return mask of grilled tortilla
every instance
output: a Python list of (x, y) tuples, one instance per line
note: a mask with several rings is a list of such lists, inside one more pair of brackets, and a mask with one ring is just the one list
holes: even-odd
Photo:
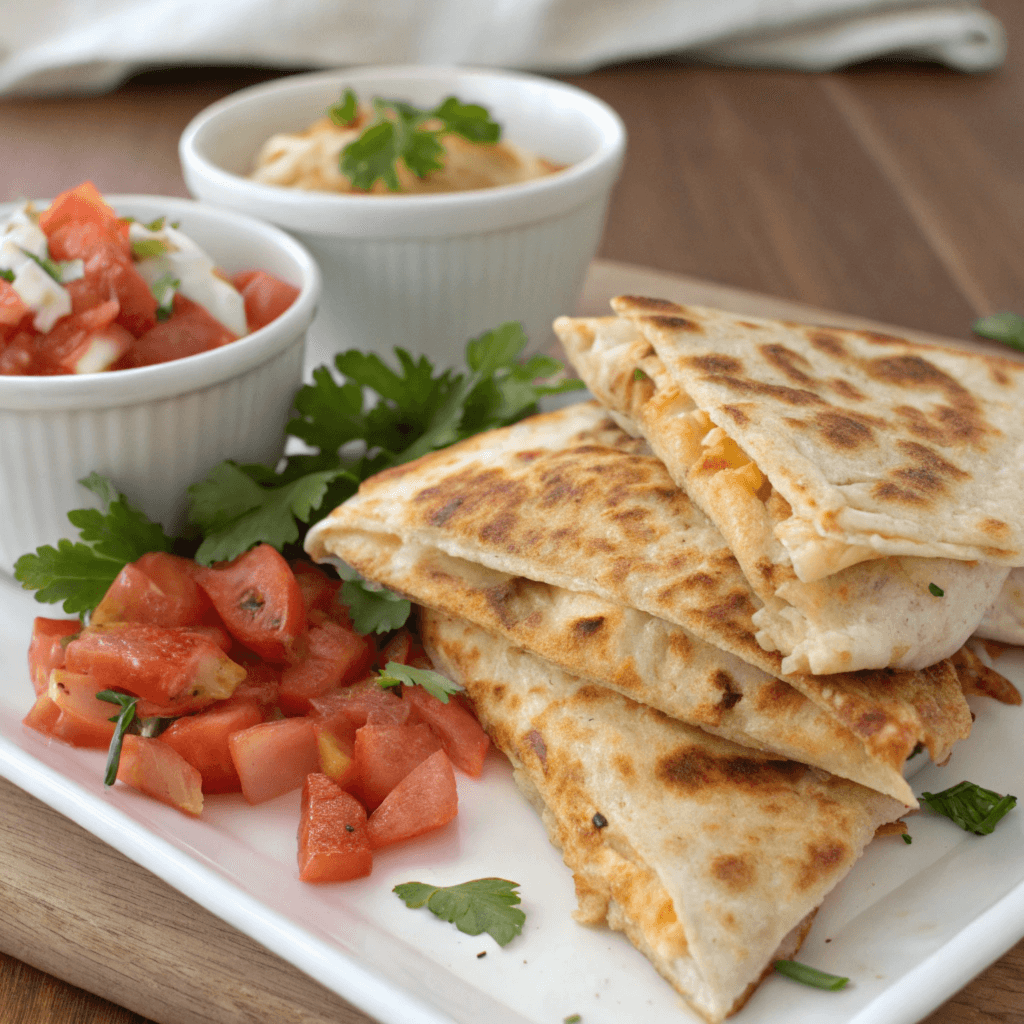
[(855, 862), (879, 825), (897, 818), (904, 808), (896, 801), (808, 767), (733, 744), (668, 718), (607, 689), (582, 682), (466, 622), (425, 610), (421, 618), (424, 642), (438, 668), (466, 687), (484, 727), (512, 763), (517, 783), (541, 814), (550, 837), (575, 876), (578, 921), (620, 929), (706, 1020), (714, 1024), (739, 1009), (777, 958), (794, 956), (816, 907)]
[[(674, 483), (643, 441), (627, 436), (595, 403), (585, 403), (478, 436), (366, 480), (358, 493), (309, 530), (305, 549), (318, 561), (336, 555), (361, 567), (369, 578), (406, 588), (381, 568), (389, 559), (359, 554), (359, 547), (368, 537), (384, 551), (397, 541), (410, 553), (423, 546), (494, 571), (595, 597), (682, 627), (700, 639), (786, 682), (824, 710), (858, 739), (871, 758), (898, 773), (919, 741), (940, 764), (956, 742), (969, 734), (971, 718), (954, 668), (947, 660), (918, 672), (885, 670), (820, 676), (783, 673), (780, 655), (759, 646), (751, 619), (759, 604), (720, 533)], [(409, 595), (429, 602), (427, 591), (414, 592)]]
[(996, 601), (986, 613), (975, 632), (976, 637), (993, 640), (1017, 646), (1024, 645), (1024, 568), (1014, 568), (1010, 572)]
[(784, 653), (783, 670), (821, 674), (870, 668), (922, 668), (953, 654), (969, 638), (996, 599), (1009, 570), (1003, 565), (946, 558), (891, 556), (864, 561), (807, 584), (798, 578), (789, 552), (778, 537), (793, 510), (733, 439), (701, 412), (677, 384), (645, 333), (631, 319), (611, 317), (582, 319), (560, 318), (554, 326), (568, 356), (590, 389), (628, 432), (643, 435), (675, 480), (721, 530), (751, 586), (764, 605), (753, 618), (763, 647)]
[[(773, 532), (789, 554), (797, 576), (807, 583), (856, 563), (884, 555), (912, 555), (1024, 565), (1024, 422), (1018, 412), (1024, 402), (1024, 365), (1010, 360), (923, 345), (866, 331), (816, 327), (746, 317), (659, 300), (624, 296), (612, 301), (615, 311), (638, 325), (693, 411), (690, 422), (698, 440), (732, 442), (788, 507), (774, 517)], [(705, 472), (722, 477), (720, 501), (728, 504), (735, 490), (729, 476), (708, 465)]]

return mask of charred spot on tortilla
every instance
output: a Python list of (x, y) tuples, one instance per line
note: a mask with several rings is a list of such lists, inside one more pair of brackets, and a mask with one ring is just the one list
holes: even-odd
[(574, 634), (579, 637), (590, 637), (600, 630), (605, 623), (605, 616), (596, 616), (596, 617), (580, 619), (575, 622), (573, 628)]
[(876, 443), (872, 423), (873, 417), (861, 416), (847, 412), (843, 413), (836, 410), (822, 410), (815, 414), (812, 421), (823, 439), (829, 446), (837, 449), (850, 450)]
[(801, 354), (792, 350), (781, 344), (775, 343), (761, 345), (758, 350), (766, 362), (778, 369), (794, 383), (807, 385), (814, 382), (814, 377), (806, 371), (812, 368), (810, 362)]
[(735, 855), (722, 855), (715, 858), (711, 864), (711, 874), (729, 890), (736, 893), (749, 889), (754, 884), (757, 874), (757, 868), (751, 857)]
[(851, 852), (845, 844), (840, 842), (820, 844), (809, 843), (805, 851), (806, 858), (798, 882), (798, 887), (806, 888), (835, 873), (838, 868), (842, 866)]
[(847, 356), (847, 350), (842, 339), (837, 333), (824, 329), (810, 330), (806, 335), (811, 344), (819, 350), (835, 358), (843, 358)]

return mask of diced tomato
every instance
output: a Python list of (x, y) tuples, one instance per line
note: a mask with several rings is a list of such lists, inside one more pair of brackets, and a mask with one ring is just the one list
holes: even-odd
[(279, 694), (279, 703), (285, 714), (306, 714), (311, 710), (310, 699), (324, 694), (333, 687), (354, 681), (364, 676), (372, 664), (376, 653), (374, 641), (329, 621), (309, 627), (305, 641), (306, 653), (300, 660), (286, 667), (282, 673)]
[(114, 323), (107, 327), (90, 333), (81, 340), (79, 344), (65, 355), (60, 364), (62, 369), (71, 374), (84, 374), (100, 372), (112, 369), (125, 355), (130, 349), (135, 340), (127, 329), (118, 324)]
[(372, 854), (368, 843), (366, 812), (358, 801), (323, 774), (311, 773), (304, 782), (298, 832), (298, 862), (300, 879), (307, 882), (342, 881), (370, 875), (372, 867)]
[(130, 246), (119, 230), (93, 222), (69, 221), (56, 228), (49, 236), (50, 255), (57, 260), (82, 259), (85, 275), (71, 292), (79, 306), (90, 296), (107, 300), (116, 299), (121, 307), (116, 321), (138, 338), (156, 324), (157, 303), (147, 283), (136, 269), (132, 261)]
[(189, 815), (198, 817), (203, 809), (202, 779), (200, 773), (173, 749), (159, 739), (147, 738), (127, 733), (124, 737), (117, 774), (117, 779), (155, 799), (178, 809)]
[(272, 708), (276, 707), (280, 678), (280, 669), (263, 661), (251, 652), (239, 647), (241, 654), (237, 661), (246, 669), (246, 677), (239, 685), (232, 696), (225, 703), (237, 701), (255, 701), (261, 708), (265, 720)]
[(261, 270), (243, 272), (235, 276), (231, 281), (242, 295), (244, 300), (247, 324), (250, 331), (256, 331), (281, 315), (295, 300), (299, 294), (299, 289)]
[(300, 787), (308, 774), (319, 770), (319, 754), (312, 720), (308, 718), (290, 718), (255, 725), (229, 736), (231, 756), (239, 776), (243, 795), (249, 803), (258, 804)]
[(354, 730), (369, 723), (399, 725), (407, 723), (411, 710), (411, 705), (407, 704), (394, 693), (379, 686), (374, 679), (370, 678), (345, 687), (334, 689), (310, 701), (313, 713), (326, 718), (335, 716), (346, 719)]
[(427, 725), (419, 724), (395, 726), (367, 724), (356, 731), (354, 750), (357, 791), (369, 810), (377, 807), (392, 789), (418, 764), (441, 748), (440, 741)]
[(458, 810), (457, 788), (452, 766), (444, 751), (438, 751), (415, 767), (387, 796), (370, 816), (367, 831), (371, 849), (376, 849), (414, 837), (441, 827), (455, 818)]
[(186, 627), (166, 627), (143, 623), (112, 623), (105, 626), (89, 627), (67, 645), (65, 663), (71, 671), (92, 674), (99, 687), (123, 690), (161, 707), (176, 708), (178, 714), (198, 709), (214, 701), (229, 697), (245, 676), (245, 670), (230, 660), (209, 637)]
[(255, 700), (232, 702), (230, 706), (217, 705), (197, 714), (177, 719), (160, 735), (160, 739), (177, 752), (201, 774), (203, 793), (240, 792), (241, 783), (230, 752), (229, 739), (232, 734), (263, 722), (263, 712)]
[(352, 786), (356, 780), (356, 766), (354, 756), (354, 746), (355, 732), (344, 719), (313, 719), (314, 729), (317, 740), (321, 771), (344, 788)]
[(119, 713), (117, 707), (95, 699), (98, 688), (90, 678), (56, 668), (50, 675), (54, 685), (38, 695), (35, 704), (23, 720), (23, 725), (74, 746), (100, 748), (107, 748), (114, 733), (114, 725), (106, 719)]
[(59, 710), (64, 721), (60, 726), (62, 733), (61, 738), (80, 746), (107, 746), (114, 731), (114, 724), (109, 719), (118, 717), (119, 707), (97, 698), (96, 693), (103, 689), (91, 676), (58, 668), (51, 671), (47, 692), (50, 699)]
[(35, 617), (28, 653), (28, 662), (31, 681), (37, 695), (47, 690), (51, 671), (55, 668), (63, 668), (65, 661), (65, 648), (67, 640), (82, 630), (82, 623), (77, 619), (55, 619)]
[(102, 625), (111, 622), (126, 621), (143, 622), (165, 626), (196, 626), (203, 622), (212, 605), (204, 590), (196, 582), (193, 561), (165, 552), (150, 552), (125, 567), (117, 576), (92, 614), (90, 621), (92, 625)]
[(291, 570), (284, 558), (271, 545), (261, 544), (230, 562), (198, 570), (197, 580), (209, 596), (227, 628), (235, 639), (271, 662), (284, 663), (296, 652), (296, 645), (306, 626), (305, 609), (301, 591)]
[(76, 355), (80, 355), (91, 337), (104, 331), (112, 325), (119, 313), (119, 304), (114, 298), (77, 314), (73, 313), (60, 318), (49, 333), (39, 336), (37, 347), (41, 358), (50, 364), (56, 372), (73, 372)]
[(451, 697), (446, 705), (419, 686), (403, 686), (403, 699), (411, 704), (422, 721), (426, 722), (439, 737), (444, 749), (453, 763), (473, 778), (481, 776), (485, 759), (490, 743), (489, 738), (473, 715)]
[(119, 220), (117, 214), (105, 201), (92, 182), (86, 181), (72, 189), (66, 191), (55, 198), (47, 209), (39, 214), (39, 227), (49, 237), (60, 227), (71, 222), (93, 223), (110, 231), (122, 234), (127, 245), (128, 233), (128, 223)]
[(36, 360), (35, 335), (26, 331), (13, 334), (0, 351), (0, 375), (28, 375), (37, 373), (43, 374), (50, 372)]
[(0, 277), (0, 326), (13, 328), (20, 324), (31, 311), (29, 307), (23, 302), (20, 296), (11, 283)]
[(407, 628), (401, 627), (382, 649), (377, 659), (377, 666), (382, 669), (390, 662), (394, 662), (406, 665), (413, 649), (413, 637)]
[(214, 349), (236, 340), (236, 335), (212, 316), (205, 308), (180, 294), (174, 296), (172, 315), (166, 320), (156, 324), (140, 335), (125, 360), (127, 367), (137, 367), (151, 365), (174, 360)]
[(332, 603), (341, 585), (341, 581), (332, 578), (308, 561), (297, 559), (290, 564), (303, 597), (307, 613), (316, 610), (325, 611)]

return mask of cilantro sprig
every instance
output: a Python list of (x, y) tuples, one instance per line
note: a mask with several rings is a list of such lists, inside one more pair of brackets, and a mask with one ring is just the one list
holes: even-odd
[(95, 607), (123, 567), (151, 551), (170, 551), (173, 543), (159, 524), (153, 523), (139, 510), (129, 504), (108, 479), (95, 472), (79, 482), (99, 497), (103, 506), (102, 510), (93, 508), (72, 510), (67, 518), (79, 532), (79, 542), (62, 539), (56, 548), (46, 545), (18, 559), (15, 565), (15, 577), (26, 590), (36, 590), (35, 599), (42, 603), (62, 602), (65, 613), (82, 615)]
[(972, 326), (972, 331), (982, 337), (1000, 342), (1020, 351), (1024, 351), (1024, 317), (1012, 312), (1000, 312), (979, 319)]
[[(343, 149), (340, 158), (340, 169), (356, 189), (369, 190), (380, 179), (391, 192), (402, 190), (396, 167), (399, 160), (418, 177), (423, 178), (432, 171), (443, 169), (445, 150), (440, 138), (446, 134), (458, 135), (473, 143), (494, 144), (501, 138), (501, 128), (482, 105), (465, 103), (451, 95), (434, 108), (420, 108), (404, 101), (376, 97), (372, 99), (373, 119), (359, 137)], [(358, 100), (353, 90), (347, 88), (340, 102), (329, 109), (329, 115), (336, 124), (347, 127), (356, 121), (358, 114)]]
[(416, 881), (395, 886), (393, 892), (411, 908), (416, 909), (426, 906), (435, 915), (453, 924), (463, 933), (476, 936), (486, 931), (503, 947), (522, 931), (526, 915), (516, 906), (521, 902), (517, 883), (498, 878), (482, 878), (448, 887), (440, 887)]
[(963, 829), (978, 835), (991, 834), (999, 821), (1016, 806), (1017, 798), (1011, 795), (1003, 796), (966, 780), (936, 794), (925, 792), (921, 793), (921, 801), (934, 811), (949, 818)]
[(461, 692), (463, 688), (438, 672), (427, 669), (421, 669), (395, 662), (389, 661), (378, 675), (377, 683), (381, 688), (418, 685), (442, 703), (447, 705), (450, 694)]
[(115, 723), (115, 730), (110, 742), (105, 768), (104, 785), (108, 787), (113, 786), (116, 780), (123, 743), (123, 737), (129, 733), (146, 737), (157, 737), (176, 717), (158, 716), (140, 718), (137, 714), (138, 697), (113, 690), (104, 690), (96, 693), (96, 698), (109, 703), (118, 705), (121, 709), (118, 715), (112, 716), (109, 720)]
[(849, 978), (826, 973), (795, 960), (779, 960), (774, 962), (774, 968), (777, 972), (805, 985), (829, 991), (839, 991), (849, 982)]
[[(150, 551), (179, 551), (206, 565), (233, 559), (261, 542), (282, 550), (301, 544), (306, 529), (355, 492), (362, 480), (383, 469), (401, 464), (485, 430), (508, 425), (537, 411), (540, 398), (583, 388), (579, 379), (557, 379), (562, 364), (544, 355), (521, 358), (528, 340), (520, 324), (510, 321), (467, 342), (465, 371), (436, 370), (425, 357), (416, 358), (396, 348), (397, 369), (376, 355), (350, 349), (335, 358), (336, 375), (325, 365), (314, 371), (312, 384), (301, 387), (294, 400), (296, 414), (286, 431), (306, 447), (272, 467), (226, 461), (214, 467), (205, 478), (189, 487), (188, 533), (174, 540), (126, 500), (109, 480), (94, 473), (81, 482), (101, 498), (105, 509), (72, 510), (68, 518), (79, 531), (79, 542), (64, 540), (21, 557), (15, 565), (15, 577), (43, 603), (64, 602), (64, 612), (82, 615), (94, 609), (123, 566)], [(362, 634), (390, 632), (406, 622), (411, 603), (352, 574), (346, 574), (342, 597), (350, 606), (354, 625)]]

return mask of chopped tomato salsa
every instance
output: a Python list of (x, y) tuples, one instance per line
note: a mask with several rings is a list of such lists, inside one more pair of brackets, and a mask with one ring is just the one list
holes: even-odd
[(60, 195), (39, 214), (27, 203), (0, 224), (0, 375), (52, 375), (88, 373), (145, 366), (186, 357), (220, 347), (261, 328), (279, 316), (297, 299), (298, 289), (262, 270), (243, 271), (230, 280), (190, 238), (162, 219), (146, 226), (118, 215), (89, 181)]
[[(78, 619), (35, 619), (29, 651), (29, 668), (37, 699), (23, 721), (29, 729), (75, 746), (105, 748), (125, 728), (116, 779), (191, 816), (201, 815), (205, 795), (239, 793), (253, 805), (301, 790), (297, 856), (300, 879), (312, 882), (340, 881), (370, 875), (374, 851), (445, 826), (457, 815), (458, 797), (453, 764), (471, 776), (479, 776), (489, 741), (473, 715), (455, 698), (444, 703), (420, 686), (381, 687), (376, 672), (392, 661), (428, 669), (430, 663), (413, 629), (404, 626), (378, 638), (356, 633), (347, 607), (339, 602), (341, 582), (306, 561), (289, 562), (265, 543), (228, 563), (205, 567), (173, 554), (151, 553), (122, 568), (85, 626)], [(114, 726), (125, 704), (135, 717)]]

